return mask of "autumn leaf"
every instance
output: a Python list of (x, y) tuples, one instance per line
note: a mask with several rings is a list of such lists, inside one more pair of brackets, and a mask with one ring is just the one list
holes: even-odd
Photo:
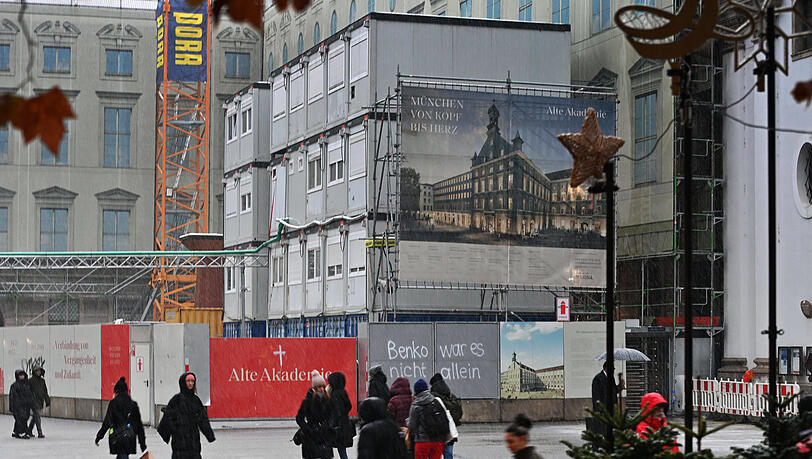
[(24, 99), (16, 95), (10, 94), (4, 94), (0, 99), (0, 126), (4, 126), (13, 119), (14, 119), (21, 105), (24, 101)]
[(228, 15), (236, 22), (246, 22), (253, 26), (258, 30), (262, 30), (262, 23), (264, 7), (263, 0), (213, 0), (211, 7), (211, 11), (214, 18), (214, 24), (218, 23), (223, 8), (226, 8)]
[(53, 152), (57, 152), (65, 130), (64, 123), (64, 118), (76, 118), (70, 104), (58, 87), (53, 87), (49, 92), (30, 99), (22, 99), (11, 121), (13, 125), (21, 130), (26, 144), (39, 135), (42, 142)]
[(293, 6), (296, 11), (303, 11), (310, 4), (310, 0), (293, 0)]
[(806, 101), (806, 105), (809, 106), (810, 102), (812, 102), (812, 80), (806, 81), (798, 82), (794, 88), (791, 93), (797, 103), (802, 103), (800, 102)]

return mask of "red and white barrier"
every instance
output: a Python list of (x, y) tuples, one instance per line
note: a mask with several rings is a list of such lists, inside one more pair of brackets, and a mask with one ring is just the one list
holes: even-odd
[[(734, 380), (693, 379), (693, 404), (695, 409), (702, 412), (762, 417), (768, 409), (765, 396), (768, 392), (768, 383), (746, 383), (742, 381)], [(796, 384), (778, 384), (779, 398), (784, 399), (800, 393), (800, 386)], [(789, 408), (789, 414), (798, 414), (798, 401), (796, 398)]]

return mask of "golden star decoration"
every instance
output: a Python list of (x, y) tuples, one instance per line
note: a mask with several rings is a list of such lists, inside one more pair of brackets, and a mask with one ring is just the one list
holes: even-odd
[(591, 106), (588, 110), (580, 132), (559, 134), (557, 138), (565, 146), (572, 156), (574, 160), (570, 182), (570, 187), (577, 187), (590, 177), (600, 179), (604, 178), (603, 167), (608, 160), (624, 145), (625, 141), (617, 137), (609, 136), (604, 136), (598, 124), (596, 111)]

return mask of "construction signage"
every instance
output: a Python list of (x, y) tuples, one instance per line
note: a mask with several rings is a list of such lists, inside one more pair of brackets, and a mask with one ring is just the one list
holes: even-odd
[(195, 6), (191, 6), (184, 0), (161, 0), (156, 11), (157, 43), (156, 79), (160, 83), (164, 77), (164, 68), (166, 64), (166, 76), (169, 81), (202, 82), (207, 80), (208, 68), (207, 63), (208, 17), (207, 2), (202, 2)]
[[(213, 338), (210, 342), (211, 400), (210, 418), (264, 418), (295, 417), (301, 403), (311, 385), (311, 372), (316, 369), (327, 379), (331, 373), (342, 372), (346, 379), (345, 388), (351, 401), (356, 401), (356, 339), (338, 338), (245, 338), (241, 339)], [(354, 405), (350, 415), (355, 415)]]
[(555, 299), (557, 322), (570, 322), (570, 301), (569, 297), (558, 297)]

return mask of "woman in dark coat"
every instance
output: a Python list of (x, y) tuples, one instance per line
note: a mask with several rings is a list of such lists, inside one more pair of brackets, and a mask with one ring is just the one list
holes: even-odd
[(387, 403), (389, 402), (391, 395), (387, 383), (387, 379), (380, 365), (376, 365), (369, 369), (370, 380), (368, 390), (368, 396), (382, 398)]
[(354, 424), (350, 421), (349, 416), (352, 406), (348, 395), (345, 389), (346, 379), (342, 372), (336, 372), (330, 374), (327, 379), (329, 384), (328, 389), (331, 411), (331, 417), (330, 424), (335, 434), (335, 446), (338, 451), (338, 456), (342, 459), (348, 459), (346, 450), (351, 447), (356, 433)]
[(110, 434), (129, 425), (135, 434), (130, 440), (116, 445), (110, 444), (110, 454), (116, 455), (117, 459), (126, 459), (131, 454), (136, 454), (136, 438), (138, 439), (142, 453), (147, 449), (144, 430), (138, 405), (130, 398), (125, 378), (121, 377), (116, 383), (114, 387), (115, 396), (109, 404), (103, 423), (96, 436), (95, 442), (97, 446), (108, 430)]
[(210, 424), (206, 409), (196, 394), (196, 377), (194, 373), (188, 372), (181, 375), (179, 379), (180, 392), (172, 397), (164, 410), (164, 414), (157, 429), (159, 434), (166, 443), (171, 441), (172, 459), (201, 459), (201, 453), (200, 432), (205, 436), (209, 443), (216, 440)]
[(15, 370), (15, 382), (11, 385), (9, 395), (9, 410), (13, 415), (15, 420), (13, 430), (12, 437), (16, 438), (25, 439), (31, 438), (28, 432), (27, 421), (34, 402), (33, 394), (29, 385), (27, 373), (23, 370)]
[(387, 404), (383, 399), (372, 397), (361, 402), (358, 409), (358, 414), (363, 424), (360, 431), (358, 443), (358, 459), (401, 459), (405, 457), (406, 453), (405, 445), (399, 429), (392, 419), (387, 416)]
[(392, 396), (388, 404), (388, 416), (400, 427), (406, 427), (406, 419), (408, 419), (410, 408), (414, 399), (411, 390), (409, 380), (404, 377), (398, 377), (393, 383), (390, 390)]
[(332, 448), (334, 441), (334, 435), (330, 425), (331, 406), (330, 397), (326, 390), (326, 382), (316, 369), (311, 374), (312, 387), (308, 390), (296, 416), (296, 421), (302, 433), (302, 459), (324, 459), (333, 457)]

